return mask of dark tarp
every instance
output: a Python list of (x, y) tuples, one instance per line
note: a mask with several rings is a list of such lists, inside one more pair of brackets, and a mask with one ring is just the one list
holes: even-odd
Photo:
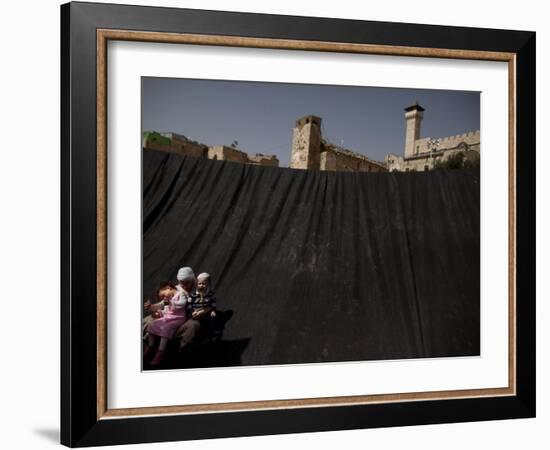
[(143, 294), (151, 299), (160, 281), (175, 278), (178, 267), (191, 266), (197, 274), (205, 270), (212, 275), (219, 308), (233, 313), (224, 330), (223, 341), (247, 342), (234, 361), (246, 365), (477, 355), (480, 349), (480, 215), (479, 170), (467, 170), (397, 173), (360, 173), (305, 171), (190, 158), (146, 149), (143, 153)]

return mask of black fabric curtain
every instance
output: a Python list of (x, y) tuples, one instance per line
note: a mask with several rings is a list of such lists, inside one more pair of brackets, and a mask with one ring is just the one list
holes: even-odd
[(361, 173), (306, 171), (191, 158), (155, 151), (143, 150), (143, 295), (152, 300), (160, 280), (174, 280), (180, 266), (191, 266), (197, 274), (204, 271), (211, 273), (219, 309), (234, 312), (224, 329), (223, 340), (241, 340), (248, 343), (239, 356), (239, 364), (248, 365), (478, 355), (480, 348), (480, 213), (479, 170), (466, 170), (395, 173)]

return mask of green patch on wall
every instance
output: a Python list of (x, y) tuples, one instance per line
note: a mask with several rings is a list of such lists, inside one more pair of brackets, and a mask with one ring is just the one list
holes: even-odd
[(171, 139), (164, 136), (157, 132), (153, 131), (145, 131), (147, 132), (143, 132), (143, 138), (155, 143), (163, 145), (169, 145), (172, 143)]

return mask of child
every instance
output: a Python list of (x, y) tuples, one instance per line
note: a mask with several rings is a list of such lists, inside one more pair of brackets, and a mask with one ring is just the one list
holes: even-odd
[(197, 278), (197, 290), (191, 297), (189, 306), (191, 311), (192, 318), (196, 320), (209, 317), (213, 318), (216, 317), (216, 300), (213, 292), (210, 287), (211, 276), (207, 273), (200, 273)]
[[(153, 304), (148, 299), (144, 303), (144, 308), (146, 312), (145, 316), (142, 320), (142, 331), (143, 339), (146, 340), (148, 339), (148, 327), (151, 322), (156, 319), (162, 317), (162, 311), (170, 302), (162, 300), (160, 302)], [(157, 297), (158, 299), (160, 289), (157, 292)]]
[(144, 359), (150, 355), (154, 348), (156, 336), (160, 337), (160, 343), (157, 351), (151, 363), (153, 365), (157, 365), (162, 362), (168, 340), (172, 339), (176, 331), (187, 319), (186, 311), (187, 307), (187, 296), (181, 291), (176, 288), (176, 286), (169, 282), (164, 282), (159, 289), (158, 294), (160, 302), (154, 305), (149, 305), (149, 308), (154, 308), (153, 313), (158, 312), (164, 303), (168, 303), (162, 311), (162, 315), (151, 322), (148, 326), (148, 345), (144, 350)]
[(190, 316), (189, 320), (177, 331), (180, 338), (180, 353), (193, 341), (200, 329), (204, 330), (210, 333), (213, 331), (215, 318), (217, 314), (216, 309), (216, 300), (213, 292), (210, 287), (211, 276), (207, 273), (201, 273), (197, 278), (197, 289), (191, 294), (188, 305), (188, 312)]

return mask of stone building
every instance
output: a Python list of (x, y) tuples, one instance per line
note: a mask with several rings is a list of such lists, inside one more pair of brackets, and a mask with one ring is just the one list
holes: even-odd
[(236, 148), (223, 145), (211, 147), (208, 150), (208, 158), (214, 160), (223, 160), (255, 165), (270, 166), (278, 167), (279, 163), (278, 158), (274, 155), (266, 155), (258, 153), (250, 155), (243, 151)]
[(222, 145), (217, 146), (213, 146), (208, 149), (208, 158), (214, 160), (223, 160), (244, 163), (248, 163), (248, 156), (246, 152), (239, 150), (235, 148)]
[(171, 133), (161, 133), (148, 131), (143, 134), (143, 140), (142, 145), (144, 150), (155, 150), (164, 151), (197, 158), (206, 158), (214, 160), (220, 160), (244, 163), (248, 164), (266, 166), (279, 166), (279, 161), (275, 155), (266, 155), (259, 153), (250, 155), (243, 151), (233, 147), (223, 145), (213, 146), (208, 146), (191, 140), (181, 134)]
[(322, 118), (312, 115), (308, 115), (297, 120), (293, 132), (293, 138), (291, 154), (290, 167), (296, 169), (322, 170), (337, 171), (351, 171), (384, 172), (387, 170), (384, 164), (373, 160), (363, 155), (330, 143), (322, 138), (321, 124)]
[(195, 157), (206, 157), (208, 150), (207, 146), (191, 140), (181, 134), (171, 133), (145, 132), (144, 131), (142, 145), (144, 149), (147, 149), (163, 151)]
[(385, 158), (386, 167), (390, 171), (423, 171), (433, 169), (438, 163), (442, 163), (458, 153), (463, 153), (465, 158), (472, 161), (479, 161), (480, 151), (480, 131), (478, 130), (457, 135), (440, 138), (421, 137), (421, 125), (425, 109), (417, 103), (405, 108), (406, 131), (403, 157), (390, 152)]
[(279, 162), (278, 158), (274, 155), (268, 155), (260, 153), (257, 153), (253, 155), (248, 155), (248, 164), (254, 164), (264, 166), (268, 166), (277, 167), (279, 166)]
[[(442, 163), (458, 153), (462, 153), (466, 160), (479, 161), (480, 147), (480, 130), (473, 131), (463, 134), (435, 139), (430, 137), (421, 137), (421, 125), (425, 109), (416, 103), (405, 109), (405, 144), (402, 156), (394, 153), (387, 154), (384, 162), (378, 162), (364, 155), (331, 143), (322, 136), (322, 118), (310, 114), (297, 120), (293, 129), (293, 134), (290, 163), (290, 168), (312, 170), (335, 171), (385, 172), (390, 171), (423, 171), (433, 169), (438, 163)], [(280, 166), (277, 156), (258, 153), (252, 155), (234, 147), (225, 145), (209, 146), (189, 139), (181, 134), (169, 133), (145, 132), (143, 136), (143, 148), (170, 152), (188, 156), (264, 166)]]

